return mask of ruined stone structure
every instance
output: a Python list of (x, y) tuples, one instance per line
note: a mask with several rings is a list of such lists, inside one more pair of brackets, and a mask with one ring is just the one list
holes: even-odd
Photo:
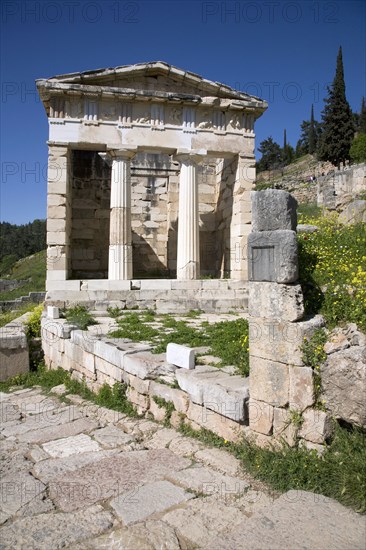
[[(131, 300), (131, 291), (150, 290), (177, 291), (178, 298), (187, 289), (205, 291), (204, 281), (196, 287), (185, 283), (206, 276), (245, 282), (247, 278), (246, 242), (251, 220), (250, 191), (255, 178), (254, 123), (267, 107), (264, 101), (161, 62), (62, 75), (37, 81), (37, 87), (49, 118), (49, 142), (47, 236), (48, 253), (47, 272), (47, 302)], [(142, 282), (157, 276), (166, 278), (166, 285)], [(134, 295), (131, 303), (152, 300), (152, 296)], [(232, 288), (223, 280), (223, 291), (240, 290), (240, 285)], [(243, 302), (244, 285), (240, 294), (230, 296)]]

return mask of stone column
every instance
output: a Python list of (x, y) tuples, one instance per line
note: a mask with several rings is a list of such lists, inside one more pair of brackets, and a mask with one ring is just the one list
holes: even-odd
[(49, 143), (48, 168), (47, 205), (47, 276), (46, 289), (58, 288), (57, 281), (65, 281), (68, 276), (70, 256), (69, 246), (71, 226), (70, 183), (70, 152), (66, 144)]
[(188, 280), (199, 279), (200, 273), (199, 225), (198, 190), (197, 165), (202, 159), (202, 154), (182, 153), (178, 152), (177, 159), (181, 164), (181, 168), (179, 182), (179, 199), (178, 222), (177, 253), (177, 279)]
[(135, 152), (130, 150), (114, 150), (108, 154), (112, 160), (111, 198), (109, 257), (108, 280), (125, 280), (132, 279), (133, 270), (132, 259), (131, 205), (131, 190), (130, 159), (134, 156)]

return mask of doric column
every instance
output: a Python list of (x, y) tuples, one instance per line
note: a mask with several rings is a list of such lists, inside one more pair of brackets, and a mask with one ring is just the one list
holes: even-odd
[(198, 154), (188, 153), (178, 153), (177, 159), (181, 164), (179, 183), (179, 199), (178, 222), (177, 253), (177, 279), (188, 279), (190, 280), (199, 278), (200, 274), (199, 226), (198, 189), (197, 164), (203, 159), (203, 153)]
[(109, 257), (108, 280), (127, 280), (132, 278), (133, 271), (132, 258), (131, 208), (131, 188), (130, 165), (130, 159), (134, 156), (135, 152), (130, 150), (114, 150), (108, 153), (112, 161), (111, 198)]

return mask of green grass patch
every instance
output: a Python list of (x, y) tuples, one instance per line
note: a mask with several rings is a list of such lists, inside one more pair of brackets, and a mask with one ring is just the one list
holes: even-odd
[(19, 260), (5, 272), (0, 274), (2, 278), (6, 277), (12, 280), (27, 280), (24, 284), (13, 290), (0, 292), (0, 301), (13, 300), (22, 296), (27, 295), (31, 292), (40, 292), (45, 291), (46, 269), (46, 251), (44, 250), (26, 258)]
[(298, 223), (307, 223), (302, 221), (302, 220), (311, 218), (314, 221), (318, 219), (322, 216), (323, 212), (322, 208), (316, 205), (318, 204), (314, 203), (307, 203), (305, 204), (299, 204), (297, 209), (298, 219)]
[(34, 303), (27, 303), (17, 310), (11, 311), (0, 312), (0, 327), (2, 327), (9, 323), (15, 319), (16, 319), (25, 313), (32, 311), (37, 307)]
[(166, 427), (170, 427), (171, 425), (170, 421), (172, 414), (175, 409), (174, 405), (171, 401), (166, 401), (165, 399), (158, 396), (153, 396), (152, 398), (157, 405), (161, 408), (165, 409), (165, 413), (164, 424)]
[[(213, 354), (222, 360), (218, 367), (233, 365), (237, 367), (240, 374), (247, 376), (249, 372), (248, 345), (248, 321), (242, 318), (213, 324), (202, 322), (200, 326), (191, 326), (187, 320), (178, 320), (173, 316), (168, 314), (158, 316), (155, 312), (147, 310), (146, 312), (126, 312), (117, 320), (118, 328), (110, 333), (111, 338), (126, 338), (136, 342), (142, 341), (151, 343), (154, 353), (164, 353), (169, 342), (192, 347), (199, 347), (204, 346), (210, 349), (209, 353)], [(198, 319), (201, 312), (194, 311), (187, 314), (187, 318)], [(150, 322), (159, 323), (162, 327), (150, 326)]]
[(98, 324), (94, 317), (90, 313), (87, 307), (79, 304), (68, 308), (62, 311), (62, 314), (67, 321), (71, 324), (76, 326), (82, 330), (86, 330), (88, 326)]

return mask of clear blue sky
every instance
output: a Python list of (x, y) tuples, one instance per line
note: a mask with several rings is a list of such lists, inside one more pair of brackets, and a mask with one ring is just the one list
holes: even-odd
[(366, 3), (357, 0), (331, 1), (316, 0), (288, 1), (277, 0), (207, 1), (42, 0), (1, 0), (1, 69), (2, 91), (1, 114), (1, 220), (13, 223), (23, 223), (46, 216), (47, 117), (35, 90), (35, 79), (65, 73), (151, 61), (161, 60), (266, 99), (270, 107), (256, 124), (256, 144), (271, 135), (282, 145), (284, 127), (289, 141), (294, 146), (298, 140), (300, 123), (310, 117), (310, 106), (314, 103), (315, 116), (319, 120), (327, 85), (333, 80), (338, 49), (342, 44), (347, 97), (353, 110), (359, 111), (362, 97), (365, 93)]

